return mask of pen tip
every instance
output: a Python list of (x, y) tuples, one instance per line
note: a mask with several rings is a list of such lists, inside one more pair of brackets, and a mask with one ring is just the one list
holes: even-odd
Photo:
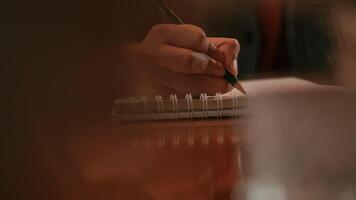
[(234, 87), (244, 94), (246, 95), (247, 93), (245, 89), (244, 90), (243, 86), (238, 82), (234, 84)]

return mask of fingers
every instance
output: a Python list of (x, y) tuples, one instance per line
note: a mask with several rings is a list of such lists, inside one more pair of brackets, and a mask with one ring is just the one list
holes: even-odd
[(228, 71), (233, 74), (237, 75), (237, 59), (240, 48), (238, 41), (234, 39), (232, 39), (222, 44), (219, 48), (224, 54), (225, 55), (224, 66), (226, 66)]
[(157, 71), (152, 73), (156, 75), (152, 78), (159, 84), (163, 85), (168, 88), (174, 88), (175, 92), (183, 95), (190, 92), (193, 96), (197, 96), (201, 93), (206, 93), (209, 95), (214, 95), (217, 93), (224, 93), (228, 92), (232, 90), (232, 86), (224, 79), (210, 76), (200, 75), (186, 75), (174, 72), (168, 69), (162, 68), (156, 68)]
[(237, 60), (240, 49), (240, 45), (238, 41), (236, 39), (222, 38), (208, 38), (208, 40), (216, 45), (218, 50), (217, 49), (217, 54), (223, 54), (223, 56), (220, 55), (221, 62), (223, 62), (225, 68), (231, 73), (237, 75), (238, 71)]
[(163, 42), (163, 43), (177, 47), (184, 48), (203, 53), (207, 53), (209, 49), (214, 47), (210, 46), (206, 36), (203, 30), (197, 26), (189, 25), (185, 25), (161, 24), (153, 27), (150, 33), (155, 39)]
[[(237, 56), (239, 52), (239, 44), (235, 39), (217, 38), (207, 38), (203, 30), (198, 27), (191, 25), (176, 25), (168, 24), (164, 25), (160, 24), (153, 27), (148, 35), (142, 43), (141, 48), (146, 49), (142, 55), (137, 58), (144, 60), (146, 65), (156, 66), (160, 69), (168, 69), (171, 73), (169, 77), (178, 79), (177, 87), (174, 86), (176, 80), (166, 80), (168, 85), (164, 85), (169, 88), (173, 88), (179, 91), (185, 91), (187, 86), (196, 87), (195, 91), (211, 93), (216, 92), (222, 92), (228, 90), (227, 82), (222, 78), (227, 70), (231, 73), (237, 75)], [(162, 82), (162, 72), (157, 72), (160, 76), (157, 77), (158, 81)], [(219, 77), (214, 80), (213, 77)], [(221, 83), (212, 83), (216, 81)], [(207, 81), (206, 84), (201, 82)]]
[(183, 74), (203, 74), (210, 75), (218, 77), (223, 77), (225, 71), (222, 63), (216, 61), (205, 54), (197, 52), (187, 49), (166, 45), (162, 45), (160, 49), (157, 50), (157, 57), (152, 59), (160, 67), (169, 69), (176, 72)]
[[(208, 55), (216, 52), (216, 47), (208, 41), (204, 32), (201, 28), (191, 25), (160, 24), (153, 27), (144, 41), (144, 47), (148, 47), (145, 54), (150, 56), (147, 63), (153, 62), (156, 66), (164, 67), (178, 73), (187, 74), (201, 74), (210, 75), (218, 77), (224, 77), (225, 69), (223, 65), (223, 61), (218, 62)], [(148, 48), (150, 47), (156, 47), (154, 48)]]

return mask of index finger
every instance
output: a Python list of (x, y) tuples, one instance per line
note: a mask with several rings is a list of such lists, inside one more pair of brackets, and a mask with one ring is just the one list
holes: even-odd
[(221, 52), (223, 55), (223, 61), (224, 66), (230, 73), (235, 74), (237, 75), (238, 71), (237, 70), (237, 61), (240, 48), (239, 42), (235, 39), (227, 38), (209, 38), (210, 41), (218, 44), (217, 47), (218, 51), (216, 52)]

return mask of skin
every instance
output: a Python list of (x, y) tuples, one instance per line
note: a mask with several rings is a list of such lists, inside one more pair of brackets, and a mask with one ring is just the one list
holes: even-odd
[[(106, 111), (111, 109), (114, 99), (121, 96), (153, 96), (159, 94), (166, 97), (172, 94), (176, 94), (180, 97), (190, 92), (193, 96), (198, 96), (203, 92), (209, 95), (214, 95), (218, 92), (223, 94), (229, 91), (233, 88), (223, 77), (225, 69), (231, 73), (237, 75), (237, 59), (240, 49), (240, 45), (236, 39), (226, 38), (213, 38), (207, 37), (202, 29), (196, 26), (190, 25), (183, 25), (161, 24), (153, 27), (148, 33), (142, 42), (138, 43), (120, 44), (112, 44), (107, 47), (95, 48), (82, 62), (81, 66), (73, 75), (69, 84), (70, 86), (69, 95), (65, 96), (76, 98), (75, 102), (81, 102), (80, 106), (84, 109), (91, 107), (99, 108)], [(78, 104), (74, 107), (69, 109), (78, 109)]]
[(166, 25), (157, 25), (153, 27), (141, 43), (134, 44), (129, 46), (132, 62), (132, 69), (137, 72), (141, 72), (140, 76), (149, 87), (142, 88), (139, 93), (153, 93), (168, 94), (175, 93), (180, 94), (191, 93), (198, 96), (202, 91), (212, 95), (218, 92), (224, 93), (229, 91), (233, 88), (223, 78), (226, 68), (230, 73), (238, 75), (237, 64), (237, 58), (240, 48), (238, 40), (229, 38), (211, 38), (207, 37), (202, 29), (196, 26), (190, 25), (176, 25), (168, 24)]

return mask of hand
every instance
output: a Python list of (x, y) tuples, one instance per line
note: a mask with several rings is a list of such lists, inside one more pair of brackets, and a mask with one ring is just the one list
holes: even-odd
[(152, 93), (168, 94), (175, 93), (180, 94), (191, 93), (194, 95), (198, 95), (203, 92), (213, 95), (218, 92), (224, 93), (230, 91), (232, 87), (229, 84), (223, 77), (226, 69), (232, 74), (237, 74), (237, 57), (239, 50), (239, 45), (236, 39), (220, 38), (207, 38), (204, 32), (198, 27), (191, 25), (156, 25), (151, 30), (143, 41), (138, 44), (132, 45), (131, 51), (135, 62), (136, 69), (144, 79), (143, 83), (145, 92)]

